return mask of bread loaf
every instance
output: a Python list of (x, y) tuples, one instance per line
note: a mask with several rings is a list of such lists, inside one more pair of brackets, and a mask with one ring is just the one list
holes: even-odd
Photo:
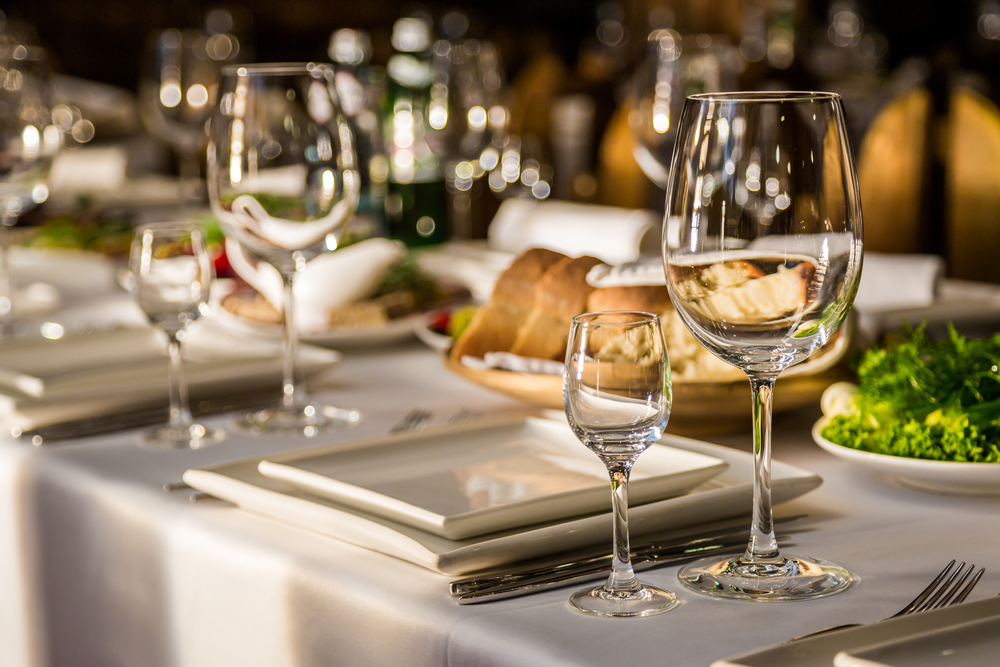
[(559, 360), (564, 358), (572, 318), (586, 311), (588, 298), (594, 290), (586, 281), (587, 272), (601, 261), (593, 257), (584, 256), (576, 258), (565, 258), (553, 266), (544, 274), (539, 282), (532, 311), (519, 332), (510, 352), (522, 356)]
[(541, 248), (533, 248), (519, 255), (499, 277), (495, 285), (489, 302), (480, 308), (466, 330), (453, 347), (452, 354), (457, 360), (465, 356), (481, 357), (489, 351), (510, 351), (517, 339), (519, 332), (533, 310), (537, 291), (546, 272), (558, 262), (569, 259), (564, 254)]

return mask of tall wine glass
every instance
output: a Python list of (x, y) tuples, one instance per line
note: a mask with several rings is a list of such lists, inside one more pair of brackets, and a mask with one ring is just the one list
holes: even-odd
[(249, 415), (240, 425), (255, 431), (299, 432), (311, 436), (324, 429), (358, 421), (359, 413), (307, 401), (298, 369), (293, 279), (308, 261), (337, 247), (336, 233), (351, 217), (357, 204), (360, 184), (352, 134), (340, 109), (334, 86), (334, 71), (329, 65), (309, 64), (260, 64), (228, 67), (223, 70), (216, 109), (211, 119), (208, 155), (208, 186), (210, 203), (227, 236), (236, 240), (248, 253), (274, 266), (283, 279), (284, 380), (280, 406)]
[(14, 333), (17, 317), (13, 301), (8, 252), (8, 230), (17, 223), (20, 216), (46, 200), (48, 193), (46, 181), (52, 160), (62, 143), (61, 133), (51, 120), (51, 95), (49, 86), (47, 57), (41, 48), (17, 44), (0, 44), (0, 217), (0, 337)]
[(840, 99), (837, 94), (805, 92), (694, 94), (684, 105), (666, 200), (664, 259), (668, 286), (675, 306), (693, 335), (715, 355), (745, 371), (750, 381), (753, 399), (754, 502), (750, 541), (743, 557), (695, 562), (678, 575), (685, 585), (712, 596), (755, 600), (793, 600), (826, 596), (845, 590), (853, 577), (843, 568), (815, 558), (782, 555), (777, 548), (772, 523), (770, 464), (772, 391), (778, 374), (825, 344), (844, 320), (858, 287), (862, 262), (862, 218), (858, 187)]
[(664, 340), (658, 316), (650, 313), (620, 311), (582, 314), (573, 319), (567, 347), (564, 380), (564, 405), (569, 424), (577, 437), (606, 463), (611, 479), (613, 519), (614, 523), (612, 571), (605, 585), (579, 591), (569, 598), (571, 606), (579, 611), (600, 616), (647, 616), (668, 611), (679, 603), (672, 592), (642, 585), (638, 582), (631, 567), (627, 514), (628, 502), (627, 485), (630, 471), (638, 456), (659, 439), (668, 421), (671, 404), (671, 385)]
[(629, 100), (630, 106), (629, 121), (634, 158), (642, 170), (659, 188), (666, 188), (670, 169), (670, 159), (677, 134), (678, 120), (687, 94), (731, 90), (736, 86), (737, 64), (737, 51), (723, 36), (703, 34), (683, 36), (671, 29), (658, 29), (648, 35), (646, 53), (634, 76)]
[(139, 111), (144, 124), (148, 130), (171, 146), (179, 160), (181, 186), (189, 193), (204, 196), (201, 186), (199, 160), (208, 121), (215, 105), (219, 75), (222, 67), (239, 61), (240, 45), (234, 36), (222, 33), (209, 34), (197, 29), (169, 29), (154, 33), (148, 37), (139, 84)]
[(139, 228), (135, 233), (130, 256), (131, 290), (136, 301), (151, 323), (166, 333), (169, 365), (169, 422), (145, 434), (143, 438), (147, 445), (165, 448), (199, 448), (223, 439), (224, 431), (193, 422), (181, 366), (181, 346), (192, 324), (208, 312), (209, 291), (213, 275), (213, 265), (200, 227), (179, 223), (156, 223)]

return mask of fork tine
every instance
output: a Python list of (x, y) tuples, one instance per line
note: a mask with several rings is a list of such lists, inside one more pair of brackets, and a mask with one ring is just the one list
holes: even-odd
[(894, 618), (912, 613), (932, 594), (935, 589), (950, 572), (956, 561), (952, 560), (917, 597), (898, 612), (891, 617)]
[(916, 609), (913, 613), (921, 612), (933, 608), (938, 601), (952, 585), (965, 566), (965, 562), (961, 562), (954, 571), (935, 592), (935, 593)]
[(951, 604), (957, 604), (965, 600), (974, 587), (976, 586), (981, 578), (984, 574), (986, 568), (981, 568), (973, 577), (965, 587), (958, 595)]
[(938, 601), (929, 608), (940, 608), (948, 605), (953, 597), (959, 592), (966, 581), (975, 569), (975, 565), (971, 564), (967, 570), (957, 580)]

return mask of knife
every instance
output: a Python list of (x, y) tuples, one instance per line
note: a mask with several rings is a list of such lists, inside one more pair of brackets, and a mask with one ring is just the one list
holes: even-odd
[[(450, 586), (450, 593), (456, 597), (498, 589), (505, 589), (527, 583), (539, 583), (587, 572), (594, 568), (600, 573), (606, 572), (611, 562), (611, 555), (605, 554), (569, 560), (552, 560), (511, 568), (482, 572), (453, 581)], [(748, 539), (748, 532), (745, 518), (720, 522), (679, 533), (674, 532), (669, 536), (636, 548), (632, 552), (633, 566), (641, 565), (643, 569), (664, 563), (666, 558), (674, 556), (684, 556), (697, 557), (707, 552), (738, 545)], [(806, 515), (794, 515), (776, 519), (775, 523), (787, 523), (804, 517)]]
[[(551, 589), (607, 578), (612, 556), (608, 555), (596, 562), (585, 565), (572, 565), (553, 573), (532, 578), (527, 578), (465, 593), (456, 596), (460, 605), (474, 604), (516, 597)], [(643, 556), (633, 557), (632, 562), (633, 570), (637, 572), (663, 566), (679, 564), (695, 560), (709, 553), (745, 546), (746, 536), (734, 536), (723, 540), (688, 549), (681, 547), (672, 547)], [(789, 536), (781, 536), (777, 538), (779, 543), (787, 543)]]

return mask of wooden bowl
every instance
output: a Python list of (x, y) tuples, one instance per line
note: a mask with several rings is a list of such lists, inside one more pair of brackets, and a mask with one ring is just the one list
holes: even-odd
[[(718, 381), (687, 381), (674, 379), (672, 383), (673, 401), (668, 431), (685, 435), (705, 435), (749, 429), (752, 422), (752, 403), (749, 382), (745, 379)], [(852, 374), (841, 364), (849, 348), (852, 326), (842, 328), (828, 343), (805, 362), (789, 369), (778, 378), (773, 397), (773, 412), (777, 413), (817, 404), (824, 390), (834, 382), (852, 379)], [(562, 376), (522, 373), (496, 369), (474, 369), (464, 365), (449, 354), (445, 355), (445, 367), (457, 375), (477, 384), (540, 407), (563, 410)]]

